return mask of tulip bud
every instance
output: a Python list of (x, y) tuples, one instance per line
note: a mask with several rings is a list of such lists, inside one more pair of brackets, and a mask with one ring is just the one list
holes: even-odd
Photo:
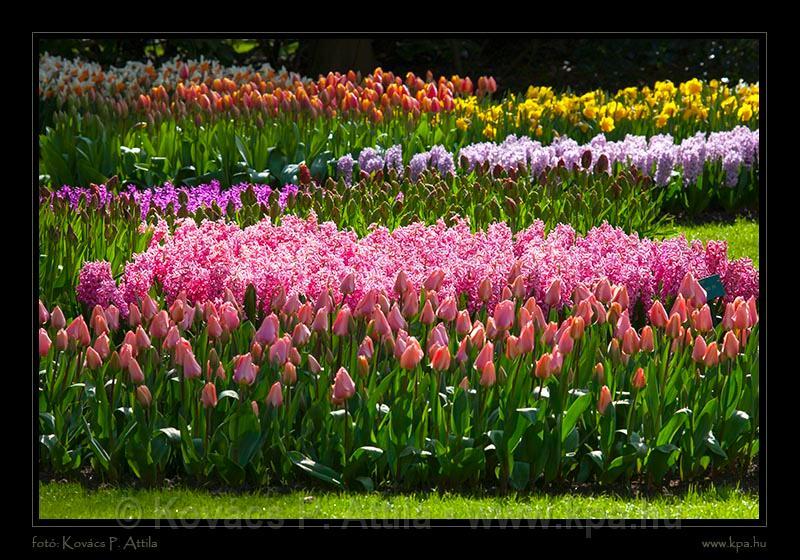
[(723, 342), (723, 352), (726, 357), (730, 359), (733, 359), (737, 357), (739, 353), (739, 342), (736, 336), (733, 331), (727, 331), (724, 337)]
[(639, 349), (643, 352), (654, 352), (654, 337), (652, 329), (648, 324), (642, 330)]
[(430, 290), (438, 292), (444, 279), (445, 273), (442, 269), (435, 269), (428, 277), (423, 284), (423, 286), (426, 290)]
[(432, 368), (437, 371), (443, 371), (449, 369), (451, 361), (451, 357), (449, 349), (447, 346), (439, 346), (434, 353), (431, 363)]
[(557, 346), (560, 352), (564, 354), (568, 354), (572, 352), (574, 346), (574, 342), (570, 335), (570, 329), (564, 329), (558, 341)]
[(571, 338), (575, 340), (580, 340), (583, 336), (586, 324), (582, 316), (578, 315), (573, 318), (572, 324), (569, 330)]
[(551, 283), (545, 295), (544, 300), (545, 304), (550, 307), (555, 307), (560, 303), (561, 299), (561, 278), (555, 278)]
[(479, 384), (484, 387), (490, 387), (494, 385), (497, 381), (495, 370), (495, 366), (493, 361), (486, 362), (481, 370), (481, 377), (479, 381)]
[(703, 362), (707, 350), (707, 346), (705, 341), (702, 336), (698, 335), (695, 340), (692, 354), (692, 358), (695, 362), (699, 363)]
[(292, 385), (297, 382), (297, 378), (296, 367), (291, 361), (288, 361), (284, 364), (281, 379), (283, 384), (288, 385)]
[(46, 330), (40, 327), (39, 334), (39, 353), (41, 357), (46, 356), (49, 352), (51, 341)]
[(709, 368), (717, 365), (719, 360), (719, 353), (716, 340), (707, 345), (705, 354), (703, 358), (704, 365)]
[(420, 319), (420, 322), (425, 325), (431, 325), (434, 321), (435, 317), (433, 309), (430, 300), (426, 300), (424, 305)]
[(595, 365), (594, 370), (594, 374), (596, 378), (599, 383), (603, 383), (604, 381), (604, 367), (603, 363), (599, 362)]
[(485, 277), (480, 283), (478, 289), (478, 295), (480, 300), (484, 303), (488, 302), (491, 298), (493, 289), (491, 280), (489, 277)]
[(251, 345), (250, 349), (250, 353), (253, 359), (253, 363), (260, 363), (262, 358), (263, 352), (263, 348), (258, 342), (254, 340)]
[(52, 311), (50, 318), (50, 326), (57, 330), (60, 330), (66, 327), (66, 320), (59, 306), (55, 306)]
[(144, 382), (144, 375), (138, 362), (135, 358), (131, 357), (128, 362), (127, 367), (130, 377), (131, 381), (136, 384), (140, 384)]
[(201, 394), (201, 401), (202, 405), (206, 408), (213, 408), (217, 406), (218, 400), (217, 395), (216, 388), (213, 382), (209, 382), (204, 385)]
[(323, 370), (319, 363), (313, 355), (309, 354), (308, 357), (308, 367), (309, 371), (313, 374), (318, 374)]
[(155, 302), (149, 295), (145, 295), (142, 304), (142, 316), (148, 321), (154, 317), (158, 310), (157, 304)]
[(355, 394), (355, 386), (352, 379), (347, 371), (344, 367), (341, 367), (336, 374), (332, 388), (332, 399), (335, 404), (342, 404), (349, 399)]
[(445, 322), (451, 322), (455, 320), (458, 313), (458, 310), (455, 298), (451, 296), (445, 299), (438, 307), (435, 315)]
[(665, 328), (669, 319), (666, 311), (660, 301), (655, 301), (651, 307), (648, 313), (649, 319), (652, 325), (659, 328)]
[(273, 408), (279, 408), (283, 403), (281, 382), (275, 382), (270, 388), (266, 401), (267, 405)]
[(496, 305), (494, 311), (493, 320), (498, 331), (505, 331), (513, 327), (514, 323), (515, 307), (513, 302), (509, 300), (503, 300)]
[(255, 416), (258, 417), (260, 413), (259, 407), (256, 401), (252, 400), (254, 401), (251, 401), (251, 408)]
[(137, 349), (143, 349), (150, 348), (151, 342), (148, 336), (140, 324), (137, 328), (135, 336), (136, 344)]
[(257, 369), (252, 362), (252, 356), (248, 353), (246, 354), (237, 356), (234, 361), (234, 372), (233, 379), (234, 383), (252, 385), (254, 382), (256, 377)]
[(636, 371), (633, 377), (632, 381), (632, 385), (635, 389), (640, 390), (644, 389), (646, 385), (646, 377), (643, 368), (639, 367)]
[(150, 391), (146, 385), (139, 385), (136, 390), (136, 400), (143, 408), (147, 409), (151, 406), (152, 402), (152, 395)]
[(408, 279), (406, 273), (402, 270), (397, 274), (394, 286), (394, 290), (397, 294), (401, 296), (405, 294), (409, 287)]
[(38, 309), (40, 326), (46, 324), (49, 319), (50, 315), (47, 309), (39, 298), (38, 305)]
[[(292, 343), (297, 347), (302, 347), (310, 341), (311, 332), (307, 326), (302, 323), (298, 323), (295, 327), (292, 336)], [(327, 323), (327, 314), (321, 309), (319, 313), (324, 313), (325, 321)], [(327, 330), (327, 324), (325, 330)]]
[(134, 327), (141, 324), (141, 315), (138, 306), (130, 302), (129, 307), (128, 323), (130, 327)]
[(459, 384), (459, 388), (460, 388), (465, 391), (469, 391), (470, 387), (468, 377), (464, 376)]
[(535, 368), (535, 377), (542, 379), (546, 379), (550, 377), (551, 373), (550, 364), (551, 356), (549, 353), (545, 353), (537, 360)]
[(681, 325), (682, 322), (679, 313), (673, 313), (670, 317), (666, 327), (666, 335), (674, 339), (680, 338), (683, 334), (683, 328)]
[(625, 354), (632, 355), (638, 352), (639, 348), (640, 340), (638, 335), (636, 331), (633, 327), (629, 327), (623, 336), (622, 349)]
[(604, 385), (601, 389), (600, 394), (597, 405), (597, 409), (601, 415), (605, 415), (606, 411), (608, 407), (612, 401), (612, 397), (608, 386)]
[(457, 361), (461, 364), (465, 363), (468, 359), (467, 348), (468, 337), (465, 336), (461, 341), (455, 356)]
[(198, 378), (202, 376), (202, 369), (193, 353), (191, 351), (187, 351), (184, 356), (182, 365), (184, 377), (187, 379)]
[(85, 366), (89, 368), (90, 370), (94, 370), (102, 366), (102, 359), (98, 353), (90, 346), (86, 351), (86, 355)]

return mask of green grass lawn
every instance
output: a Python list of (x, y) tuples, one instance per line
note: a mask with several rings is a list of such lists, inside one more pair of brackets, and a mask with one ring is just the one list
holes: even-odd
[(738, 217), (734, 223), (720, 222), (699, 225), (681, 224), (676, 224), (674, 232), (667, 236), (668, 237), (682, 232), (688, 240), (699, 239), (705, 243), (709, 240), (728, 240), (728, 257), (732, 259), (743, 257), (751, 258), (755, 267), (759, 268), (759, 221)]
[(710, 488), (699, 491), (691, 489), (677, 496), (636, 498), (599, 494), (592, 496), (569, 494), (550, 495), (541, 493), (501, 497), (497, 496), (471, 497), (447, 494), (341, 494), (315, 491), (295, 492), (283, 494), (229, 494), (187, 489), (144, 490), (125, 488), (89, 490), (77, 483), (39, 483), (40, 518), (113, 519), (120, 517), (134, 519), (160, 518), (183, 519), (201, 518), (278, 519), (402, 519), (431, 518), (435, 519), (524, 518), (532, 519), (607, 518), (647, 519), (654, 518), (712, 519), (727, 518), (756, 519), (759, 511), (757, 494), (729, 487)]

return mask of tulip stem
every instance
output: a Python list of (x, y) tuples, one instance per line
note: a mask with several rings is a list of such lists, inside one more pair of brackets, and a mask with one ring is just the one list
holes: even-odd
[(348, 450), (349, 423), (348, 414), (349, 414), (348, 407), (348, 401), (349, 400), (345, 399), (344, 404), (344, 440), (343, 444), (344, 450), (344, 468), (347, 469), (348, 463), (348, 459), (349, 455)]

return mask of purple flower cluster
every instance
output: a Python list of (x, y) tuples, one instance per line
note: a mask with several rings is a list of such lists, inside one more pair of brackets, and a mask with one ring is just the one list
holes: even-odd
[(352, 177), (354, 164), (355, 162), (351, 154), (346, 154), (339, 159), (337, 163), (337, 175), (344, 180), (349, 187), (352, 183)]
[(96, 261), (92, 262), (86, 262), (80, 272), (77, 293), (78, 300), (87, 304), (90, 308), (98, 304), (105, 308), (113, 304), (119, 309), (123, 317), (127, 316), (128, 308), (123, 297), (123, 292), (119, 290), (112, 276), (110, 263), (103, 261)]
[(402, 174), (403, 170), (402, 149), (402, 145), (398, 144), (388, 149), (385, 153), (385, 161), (387, 170), (394, 169), (397, 174)]
[[(538, 175), (547, 168), (557, 166), (562, 162), (568, 169), (582, 168), (587, 160), (592, 168), (604, 154), (609, 161), (608, 173), (612, 165), (618, 162), (636, 167), (641, 173), (653, 177), (656, 183), (663, 186), (675, 175), (682, 174), (684, 185), (694, 184), (706, 165), (719, 162), (725, 171), (727, 186), (734, 186), (742, 169), (750, 168), (758, 163), (758, 150), (759, 132), (740, 126), (730, 131), (707, 134), (700, 132), (676, 145), (671, 135), (658, 135), (651, 137), (628, 135), (620, 142), (607, 141), (602, 133), (583, 146), (565, 136), (557, 138), (547, 147), (528, 137), (509, 136), (501, 143), (484, 142), (468, 145), (459, 151), (457, 161), (462, 162), (464, 171), (471, 172), (477, 166), (486, 164), (492, 169), (498, 166), (505, 170), (525, 168), (533, 175)], [(411, 180), (416, 182), (426, 169), (435, 170), (444, 175), (456, 173), (455, 156), (438, 144), (429, 151), (415, 154), (409, 162)], [(358, 167), (369, 173), (385, 167), (402, 170), (402, 159), (399, 146), (395, 146), (386, 151), (384, 162), (376, 150), (368, 148), (361, 151)], [(347, 155), (339, 159), (337, 173), (350, 185), (353, 163), (352, 157)]]
[[(267, 185), (238, 184), (226, 189), (222, 189), (219, 182), (215, 180), (210, 183), (191, 187), (176, 187), (170, 183), (165, 183), (163, 186), (140, 190), (131, 184), (117, 193), (108, 190), (105, 184), (90, 188), (63, 186), (51, 194), (51, 199), (56, 198), (69, 201), (71, 208), (77, 209), (82, 200), (89, 204), (95, 195), (100, 206), (107, 208), (116, 200), (134, 201), (140, 208), (143, 216), (147, 215), (151, 208), (155, 208), (158, 212), (164, 214), (172, 204), (174, 214), (178, 212), (181, 206), (181, 196), (185, 196), (187, 212), (192, 213), (201, 208), (210, 208), (214, 203), (224, 211), (231, 202), (238, 210), (242, 205), (242, 195), (251, 188), (259, 204), (267, 204), (274, 189)], [(289, 184), (283, 187), (279, 194), (279, 206), (284, 210), (289, 195), (298, 193), (298, 186)]]

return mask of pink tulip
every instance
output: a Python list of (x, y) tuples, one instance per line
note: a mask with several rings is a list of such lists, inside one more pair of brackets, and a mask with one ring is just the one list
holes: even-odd
[(308, 357), (308, 368), (310, 372), (316, 375), (322, 371), (322, 368), (319, 363), (313, 355), (309, 354)]
[(139, 309), (137, 305), (130, 303), (129, 306), (128, 324), (131, 328), (141, 324), (141, 314)]
[(89, 368), (90, 370), (94, 370), (102, 366), (102, 359), (98, 353), (90, 346), (86, 351), (86, 357), (85, 366)]
[(617, 322), (614, 336), (621, 340), (625, 333), (631, 328), (631, 324), (627, 310), (622, 312)]
[(590, 324), (594, 314), (592, 304), (588, 298), (578, 303), (576, 313), (576, 317), (581, 317), (585, 325)]
[(43, 328), (39, 328), (39, 353), (41, 357), (46, 356), (49, 352), (51, 341), (46, 330)]
[(379, 336), (383, 336), (392, 333), (392, 330), (382, 310), (378, 306), (373, 310), (372, 319), (374, 322), (374, 332)]
[(430, 300), (426, 300), (420, 318), (420, 322), (425, 325), (430, 325), (435, 321), (435, 316), (432, 305)]
[(670, 316), (676, 313), (679, 315), (681, 324), (687, 321), (688, 315), (686, 301), (683, 296), (679, 294), (676, 299), (670, 312)]
[(533, 322), (529, 322), (522, 327), (517, 345), (517, 349), (520, 354), (526, 354), (533, 351), (535, 343), (535, 334)]
[(133, 348), (130, 344), (124, 343), (122, 344), (119, 354), (119, 358), (120, 368), (127, 369), (130, 363), (134, 356), (133, 353)]
[(599, 281), (595, 287), (594, 292), (595, 297), (601, 302), (605, 304), (610, 303), (612, 296), (612, 291), (611, 286), (607, 278), (604, 277)]
[(135, 333), (132, 331), (127, 331), (123, 340), (123, 344), (129, 344), (132, 348), (134, 357), (138, 352), (138, 348)]
[(234, 372), (233, 379), (234, 383), (252, 385), (256, 379), (257, 369), (252, 362), (252, 357), (250, 353), (237, 356), (234, 361)]
[(643, 352), (647, 352), (649, 353), (654, 351), (654, 337), (652, 329), (648, 324), (642, 330), (640, 342), (640, 350)]
[(334, 321), (332, 329), (333, 333), (337, 336), (343, 337), (348, 335), (351, 317), (350, 306), (344, 305), (338, 312)]
[(515, 307), (513, 302), (509, 300), (505, 300), (498, 303), (495, 307), (493, 318), (498, 331), (505, 331), (510, 329), (514, 326), (515, 312)]
[(549, 364), (551, 373), (556, 374), (560, 372), (563, 365), (563, 354), (556, 345), (550, 355), (550, 360)]
[(692, 358), (695, 362), (699, 363), (703, 362), (706, 353), (707, 347), (705, 340), (702, 336), (698, 335), (694, 341), (694, 345), (692, 354)]
[(111, 353), (110, 346), (110, 341), (107, 335), (104, 333), (99, 336), (95, 341), (93, 348), (96, 353), (103, 359), (107, 359)]
[(307, 325), (311, 325), (314, 321), (315, 317), (315, 313), (312, 305), (308, 302), (307, 302), (301, 306), (297, 313), (297, 317), (299, 321)]
[(695, 329), (700, 332), (707, 332), (713, 330), (713, 322), (710, 309), (708, 305), (704, 304), (697, 313), (696, 319), (694, 317), (693, 324)]
[(655, 301), (648, 312), (649, 319), (652, 325), (659, 328), (665, 328), (669, 319), (666, 311), (660, 301)]
[(444, 271), (440, 269), (437, 269), (432, 272), (424, 282), (423, 286), (426, 290), (439, 291), (445, 275)]
[(92, 326), (96, 336), (97, 335), (110, 332), (105, 318), (105, 316), (101, 310), (100, 314), (95, 316), (92, 320)]
[(207, 324), (208, 334), (211, 339), (219, 339), (223, 334), (224, 330), (219, 320), (216, 315), (211, 315), (208, 320)]
[(220, 323), (224, 330), (229, 332), (238, 328), (240, 321), (238, 312), (232, 303), (226, 301), (222, 305), (219, 310)]
[(297, 381), (297, 376), (296, 367), (291, 361), (287, 361), (284, 365), (282, 369), (282, 374), (281, 379), (284, 385), (294, 385)]
[(344, 367), (340, 367), (335, 377), (333, 386), (332, 387), (332, 399), (335, 404), (343, 404), (345, 401), (350, 399), (355, 393), (355, 386), (353, 381), (346, 369)]
[(451, 362), (451, 357), (449, 349), (447, 346), (439, 346), (433, 356), (431, 363), (432, 368), (437, 371), (441, 371), (449, 369)]
[(204, 385), (201, 394), (201, 401), (202, 405), (206, 408), (213, 408), (217, 406), (218, 402), (217, 393), (216, 388), (213, 382), (209, 382)]
[(599, 301), (595, 301), (592, 306), (595, 313), (597, 317), (596, 324), (605, 324), (607, 321), (607, 313), (605, 308), (603, 304)]
[(163, 343), (162, 347), (173, 351), (181, 337), (177, 326), (173, 325), (168, 330)]
[(478, 371), (482, 372), (484, 367), (486, 363), (493, 361), (493, 342), (486, 342), (486, 343), (481, 350), (476, 359), (473, 367)]
[(544, 330), (542, 337), (542, 342), (546, 345), (552, 347), (555, 341), (555, 337), (558, 329), (558, 325), (554, 322), (550, 322)]
[(168, 317), (172, 319), (176, 323), (180, 323), (184, 318), (185, 310), (185, 306), (183, 300), (177, 298), (169, 308), (169, 312)]
[(416, 315), (419, 310), (419, 294), (413, 289), (408, 289), (403, 295), (402, 313), (405, 318), (410, 318)]
[(549, 287), (546, 292), (544, 299), (545, 304), (550, 307), (555, 307), (560, 303), (561, 299), (561, 282), (560, 278), (555, 278), (551, 283)]
[(481, 376), (479, 382), (480, 385), (484, 387), (491, 387), (496, 383), (496, 379), (495, 366), (493, 361), (487, 361), (484, 365), (481, 370)]
[(683, 328), (681, 325), (682, 322), (679, 314), (676, 312), (671, 315), (666, 327), (666, 334), (673, 339), (677, 339), (683, 336)]
[(633, 327), (629, 327), (623, 336), (622, 349), (625, 354), (632, 355), (638, 352), (639, 348), (640, 340), (638, 335), (636, 331)]
[(624, 310), (628, 309), (629, 305), (629, 295), (627, 289), (628, 288), (624, 285), (613, 287), (611, 302), (614, 303), (614, 302), (619, 303), (622, 309)]
[(299, 311), (301, 304), (298, 294), (294, 293), (286, 299), (284, 293), (284, 303), (278, 307), (285, 315), (289, 316), (293, 315)]
[(478, 295), (480, 300), (484, 303), (488, 302), (491, 298), (493, 291), (492, 281), (489, 277), (485, 277), (480, 283), (478, 289)]
[(59, 329), (56, 335), (56, 345), (57, 349), (63, 351), (67, 349), (68, 345), (68, 336), (65, 330), (63, 329)]
[(179, 324), (181, 329), (185, 330), (189, 329), (193, 325), (195, 314), (198, 312), (196, 307), (187, 306), (184, 310), (184, 315), (183, 319)]
[(513, 295), (517, 300), (522, 301), (527, 293), (527, 289), (525, 283), (524, 277), (521, 275), (516, 277), (511, 285), (511, 290)]
[(74, 339), (82, 346), (87, 347), (91, 342), (91, 337), (85, 321), (82, 316), (79, 316), (73, 320), (67, 328), (66, 331), (70, 339)]
[(140, 384), (144, 382), (144, 375), (138, 362), (135, 358), (131, 357), (127, 365), (127, 367), (130, 377), (131, 381), (135, 384)]
[(570, 329), (565, 329), (558, 340), (557, 346), (560, 352), (564, 354), (568, 354), (572, 352), (574, 346), (574, 342), (570, 335)]
[(184, 377), (187, 379), (198, 378), (202, 375), (202, 369), (192, 351), (187, 351), (184, 356), (182, 364)]
[(288, 357), (289, 347), (285, 338), (280, 338), (270, 347), (269, 354), (269, 361), (274, 364), (281, 365), (285, 363)]
[(603, 383), (605, 370), (604, 366), (602, 362), (599, 362), (595, 365), (594, 370), (594, 374), (597, 379), (599, 383)]
[(298, 323), (295, 327), (293, 331), (292, 338), (292, 342), (294, 346), (301, 347), (306, 345), (309, 341), (311, 336), (311, 332), (307, 326), (302, 323)]
[(469, 336), (470, 342), (473, 347), (479, 349), (483, 348), (486, 338), (485, 329), (483, 325), (480, 321), (476, 321)]
[(405, 272), (401, 270), (397, 275), (394, 285), (394, 290), (397, 294), (401, 296), (405, 294), (409, 287), (408, 277)]
[(635, 389), (640, 390), (644, 389), (646, 386), (646, 377), (643, 368), (639, 367), (636, 371), (633, 377), (632, 381), (632, 385)]
[(609, 387), (605, 385), (601, 388), (600, 394), (597, 405), (597, 409), (601, 415), (605, 415), (606, 410), (612, 401), (612, 398)]
[(354, 292), (355, 288), (355, 275), (352, 271), (344, 276), (341, 281), (339, 290), (342, 295), (346, 296)]
[(115, 305), (111, 304), (105, 309), (104, 313), (108, 326), (110, 330), (114, 331), (118, 330), (119, 326), (119, 309)]
[(742, 330), (748, 327), (750, 322), (749, 315), (748, 306), (745, 302), (740, 302), (735, 308), (733, 319), (733, 326), (738, 330)]
[(270, 388), (266, 401), (267, 405), (273, 408), (278, 408), (282, 406), (283, 402), (282, 392), (282, 388), (281, 383), (277, 380)]
[(703, 361), (706, 367), (712, 367), (717, 365), (719, 360), (720, 353), (718, 350), (717, 341), (709, 343), (706, 349), (706, 352), (703, 358)]
[(748, 327), (753, 327), (759, 322), (759, 318), (756, 306), (756, 300), (754, 296), (751, 296), (747, 302), (749, 323), (748, 321)]
[(252, 402), (251, 400), (251, 409), (254, 415), (257, 417), (259, 416), (260, 412), (258, 404), (254, 399)]
[(691, 272), (687, 272), (687, 274), (683, 278), (680, 285), (678, 293), (683, 296), (687, 300), (695, 298), (695, 279)]
[(550, 365), (550, 361), (551, 357), (549, 353), (546, 353), (539, 358), (536, 363), (535, 370), (535, 374), (537, 378), (543, 379), (547, 379), (551, 374)]
[(141, 349), (150, 348), (151, 344), (150, 339), (140, 324), (137, 328), (135, 335), (137, 349)]
[(459, 384), (459, 388), (460, 388), (465, 391), (469, 391), (470, 387), (468, 377), (464, 376)]
[(377, 294), (375, 290), (366, 291), (356, 306), (353, 312), (353, 316), (358, 317), (367, 316), (371, 315), (377, 302)]
[(279, 318), (273, 313), (264, 318), (261, 325), (255, 335), (255, 340), (263, 346), (273, 344), (277, 338), (279, 330)]
[(142, 303), (142, 314), (145, 320), (149, 321), (154, 317), (158, 310), (157, 304), (155, 302), (149, 295), (145, 295), (145, 297)]
[(402, 329), (404, 330), (407, 329), (407, 324), (397, 304), (394, 304), (391, 309), (387, 318), (388, 323), (392, 331), (396, 332)]
[(457, 350), (455, 358), (461, 364), (465, 363), (468, 358), (467, 349), (468, 337), (465, 336), (461, 341)]
[(506, 345), (505, 348), (506, 357), (512, 360), (518, 357), (521, 353), (518, 348), (518, 337), (512, 335), (508, 335), (505, 340)]
[(499, 331), (498, 330), (495, 322), (493, 317), (488, 317), (486, 324), (486, 337), (491, 340), (494, 340), (497, 336)]
[(740, 347), (739, 341), (733, 331), (727, 331), (724, 337), (723, 342), (723, 349), (722, 351), (727, 358), (732, 359), (736, 358), (738, 356)]
[(411, 371), (416, 367), (424, 355), (418, 342), (413, 337), (409, 337), (409, 341), (402, 353), (400, 360), (400, 366), (404, 369)]
[(65, 328), (66, 324), (66, 320), (59, 306), (55, 306), (52, 311), (50, 318), (50, 324), (54, 329), (59, 330)]
[(150, 335), (157, 339), (161, 339), (165, 338), (169, 330), (170, 326), (169, 316), (166, 311), (162, 310), (155, 315), (149, 329)]
[(136, 400), (143, 408), (147, 409), (151, 406), (152, 402), (152, 395), (150, 391), (146, 385), (140, 385), (136, 390)]
[(570, 336), (575, 340), (579, 340), (583, 337), (586, 323), (582, 317), (578, 315), (572, 318), (572, 323), (570, 329)]
[(458, 313), (457, 304), (455, 298), (451, 296), (445, 299), (438, 307), (436, 311), (436, 316), (442, 320), (449, 323), (455, 320)]
[(367, 357), (367, 359), (371, 359), (374, 353), (374, 347), (372, 339), (366, 336), (360, 345), (356, 355), (363, 355)]
[(50, 315), (47, 309), (44, 305), (40, 299), (38, 302), (38, 306), (39, 320), (40, 326), (46, 324), (49, 319)]

